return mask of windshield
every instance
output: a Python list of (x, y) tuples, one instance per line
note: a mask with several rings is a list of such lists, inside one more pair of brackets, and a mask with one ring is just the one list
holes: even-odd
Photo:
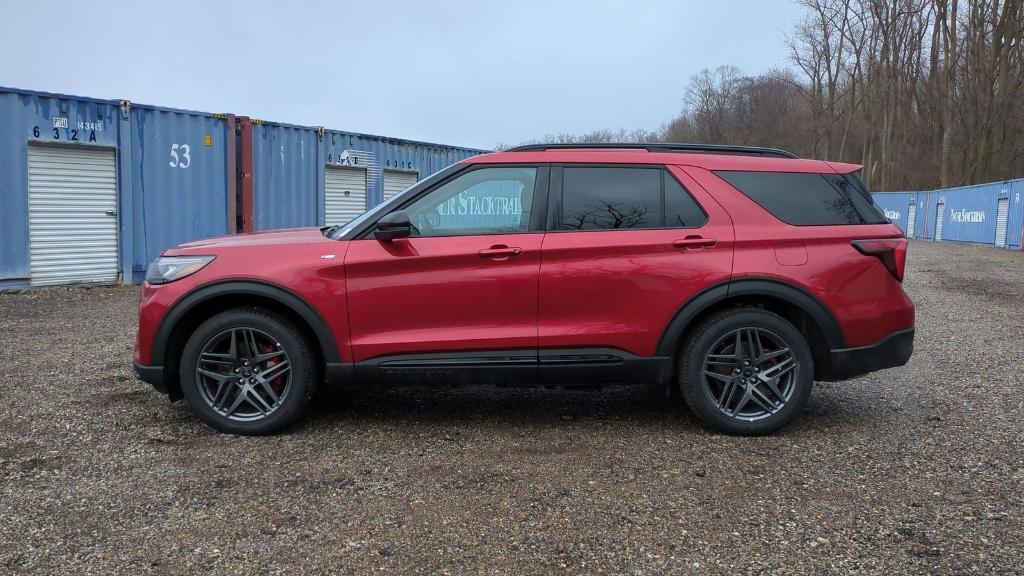
[(381, 215), (390, 211), (393, 207), (401, 204), (407, 197), (409, 191), (422, 185), (426, 185), (447, 174), (448, 170), (459, 165), (453, 165), (432, 174), (426, 178), (410, 186), (381, 203), (375, 206), (341, 226), (333, 227), (328, 232), (327, 236), (334, 240), (340, 240), (369, 221), (374, 221)]

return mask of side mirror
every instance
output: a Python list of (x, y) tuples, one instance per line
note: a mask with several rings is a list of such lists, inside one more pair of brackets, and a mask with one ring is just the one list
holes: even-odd
[(377, 222), (374, 234), (377, 239), (381, 241), (390, 241), (397, 238), (410, 237), (412, 227), (408, 215), (405, 211), (400, 210), (388, 214), (384, 216)]

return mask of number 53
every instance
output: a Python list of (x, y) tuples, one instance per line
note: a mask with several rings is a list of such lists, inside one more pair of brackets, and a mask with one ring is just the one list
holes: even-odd
[[(169, 163), (170, 167), (178, 167), (184, 169), (190, 167), (190, 146), (187, 144), (172, 144), (170, 151), (171, 159)], [(179, 151), (182, 153), (179, 159)]]

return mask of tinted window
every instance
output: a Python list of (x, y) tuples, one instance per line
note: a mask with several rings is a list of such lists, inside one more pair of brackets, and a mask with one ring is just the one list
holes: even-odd
[(466, 173), (431, 191), (405, 208), (415, 229), (412, 235), (425, 236), (440, 236), (515, 233), (528, 231), (537, 173), (537, 169), (532, 167), (496, 167), (476, 170)]
[(706, 222), (707, 217), (700, 207), (692, 197), (674, 177), (666, 171), (663, 170), (665, 206), (665, 221), (664, 226), (669, 228), (680, 227), (698, 227)]
[(864, 219), (868, 223), (885, 223), (889, 221), (885, 215), (883, 210), (875, 203), (873, 198), (861, 179), (857, 172), (844, 175), (838, 175), (834, 178), (841, 182), (840, 186), (847, 194)]
[(781, 220), (791, 225), (822, 225), (861, 224), (863, 220), (848, 198), (821, 174), (720, 171), (715, 173)]
[(661, 171), (657, 169), (633, 168), (563, 168), (563, 182), (561, 230), (582, 230), (652, 228), (661, 227)]
[(688, 192), (665, 170), (658, 168), (567, 167), (563, 169), (562, 208), (559, 230), (649, 229), (667, 227), (698, 227), (706, 221), (706, 216)]

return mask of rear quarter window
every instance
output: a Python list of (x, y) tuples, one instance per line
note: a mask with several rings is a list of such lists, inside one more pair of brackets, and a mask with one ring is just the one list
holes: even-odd
[(717, 171), (716, 174), (777, 218), (788, 224), (800, 226), (864, 224), (865, 220), (845, 192), (835, 186), (825, 175), (814, 173), (788, 173), (733, 171)]
[(841, 175), (835, 175), (831, 177), (835, 185), (845, 191), (864, 219), (866, 223), (885, 223), (889, 222), (882, 209), (876, 203), (857, 172)]

